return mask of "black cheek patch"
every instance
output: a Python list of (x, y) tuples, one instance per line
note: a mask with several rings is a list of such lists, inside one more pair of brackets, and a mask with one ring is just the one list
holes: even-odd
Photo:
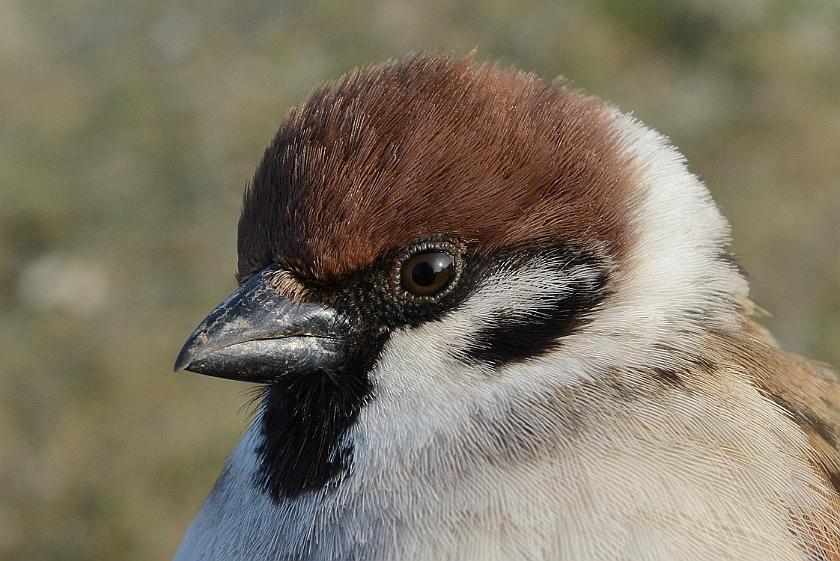
[(484, 363), (496, 367), (519, 362), (548, 353), (556, 347), (562, 338), (570, 335), (591, 321), (593, 312), (608, 295), (607, 285), (608, 274), (603, 270), (595, 279), (573, 283), (571, 293), (552, 302), (533, 309), (518, 310), (497, 315), (494, 321), (476, 332), (470, 345), (459, 355), (471, 363)]

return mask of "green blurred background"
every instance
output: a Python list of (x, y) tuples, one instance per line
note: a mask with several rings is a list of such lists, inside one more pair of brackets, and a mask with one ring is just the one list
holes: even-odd
[(350, 0), (228, 1), (0, 0), (0, 559), (148, 560), (169, 558), (247, 421), (249, 394), (243, 385), (170, 370), (181, 344), (205, 314), (234, 289), (235, 231), (242, 190), (288, 107), (303, 98), (314, 85), (357, 66), (402, 56), (413, 48), (440, 48), (530, 69), (549, 80), (562, 73), (577, 87), (610, 100), (672, 138), (688, 157), (690, 168), (704, 179), (733, 226), (734, 249), (752, 278), (753, 297), (774, 315), (763, 320), (789, 348), (840, 366), (840, 2), (826, 1), (719, 0), (462, 1)]

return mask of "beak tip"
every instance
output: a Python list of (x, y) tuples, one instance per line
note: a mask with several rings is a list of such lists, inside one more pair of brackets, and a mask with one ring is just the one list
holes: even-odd
[(192, 358), (191, 353), (187, 352), (186, 346), (182, 349), (177, 358), (174, 365), (174, 372), (178, 372), (187, 369), (192, 362)]

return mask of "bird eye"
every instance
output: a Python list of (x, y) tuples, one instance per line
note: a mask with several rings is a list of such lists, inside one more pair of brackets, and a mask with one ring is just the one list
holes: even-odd
[(391, 284), (394, 293), (402, 300), (415, 303), (433, 303), (439, 301), (454, 288), (461, 274), (462, 262), (462, 247), (455, 241), (451, 241), (449, 237), (439, 236), (432, 236), (417, 241), (404, 249), (397, 258)]
[(435, 294), (446, 287), (453, 276), (455, 265), (455, 257), (449, 253), (441, 252), (425, 252), (413, 256), (403, 263), (400, 273), (400, 284), (408, 292), (416, 296), (430, 296)]

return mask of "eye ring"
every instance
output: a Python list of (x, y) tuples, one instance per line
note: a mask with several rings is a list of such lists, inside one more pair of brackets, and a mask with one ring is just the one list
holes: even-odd
[(398, 253), (395, 259), (389, 284), (393, 293), (402, 301), (415, 304), (437, 303), (454, 289), (460, 279), (463, 268), (463, 246), (456, 238), (442, 235), (435, 235), (420, 239), (410, 244)]

